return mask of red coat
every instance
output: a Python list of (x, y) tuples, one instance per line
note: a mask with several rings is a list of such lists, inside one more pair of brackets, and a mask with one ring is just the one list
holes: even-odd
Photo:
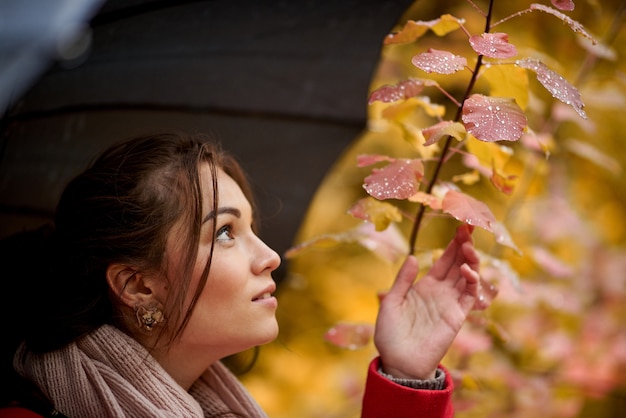
[[(454, 414), (451, 397), (454, 386), (450, 375), (444, 368), (440, 366), (446, 373), (445, 387), (441, 390), (421, 390), (409, 388), (395, 383), (379, 374), (380, 358), (376, 358), (370, 363), (368, 371), (361, 418), (452, 418)], [(17, 407), (0, 408), (0, 418), (41, 418), (42, 416), (23, 408)]]
[(440, 366), (446, 373), (445, 387), (441, 390), (418, 390), (397, 384), (379, 374), (380, 358), (376, 358), (370, 363), (363, 401), (361, 418), (452, 418), (454, 414), (452, 402), (453, 382), (447, 370)]

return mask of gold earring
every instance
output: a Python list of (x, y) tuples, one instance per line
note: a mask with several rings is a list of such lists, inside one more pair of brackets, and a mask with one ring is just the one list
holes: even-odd
[(155, 325), (159, 324), (165, 320), (163, 313), (160, 309), (155, 306), (150, 308), (146, 308), (140, 305), (136, 310), (136, 315), (139, 327), (144, 329), (148, 331), (152, 331)]

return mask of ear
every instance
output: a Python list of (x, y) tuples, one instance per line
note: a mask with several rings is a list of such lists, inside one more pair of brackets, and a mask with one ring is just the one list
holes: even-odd
[(137, 306), (146, 306), (155, 301), (156, 295), (152, 287), (152, 282), (146, 279), (145, 275), (135, 268), (124, 264), (110, 264), (106, 272), (107, 281), (113, 293), (117, 295), (122, 303), (134, 309)]

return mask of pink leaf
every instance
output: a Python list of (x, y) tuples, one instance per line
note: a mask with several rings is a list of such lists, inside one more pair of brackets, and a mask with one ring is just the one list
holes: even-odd
[(422, 70), (428, 73), (434, 72), (441, 74), (452, 74), (465, 68), (467, 64), (467, 60), (463, 57), (455, 55), (447, 51), (443, 51), (430, 48), (427, 52), (421, 53), (413, 57), (412, 60), (413, 65)]
[(339, 347), (346, 349), (354, 350), (365, 347), (372, 340), (374, 332), (374, 328), (373, 324), (363, 323), (343, 322), (335, 325), (326, 332), (324, 337), (326, 341)]
[(484, 278), (486, 281), (491, 282), (495, 281), (501, 284), (505, 282), (511, 285), (511, 289), (519, 293), (523, 292), (521, 281), (518, 273), (511, 265), (508, 261), (482, 253), (481, 256), (481, 278)]
[(572, 11), (575, 9), (575, 5), (573, 1), (574, 0), (551, 0), (552, 5), (556, 7), (557, 9), (567, 11)]
[(394, 224), (390, 224), (384, 231), (377, 230), (373, 224), (365, 222), (357, 227), (355, 232), (356, 242), (382, 259), (394, 263), (399, 262), (408, 253), (408, 243), (402, 232)]
[(547, 66), (538, 60), (529, 58), (516, 61), (516, 65), (535, 72), (538, 80), (555, 98), (573, 107), (582, 119), (587, 119), (587, 115), (583, 109), (584, 105), (581, 99), (580, 94), (577, 89), (561, 76), (547, 67)]
[(541, 247), (533, 247), (531, 255), (533, 256), (534, 261), (538, 264), (553, 277), (560, 278), (564, 278), (571, 277), (573, 273), (573, 268), (569, 265), (559, 259), (553, 254), (546, 249)]
[(472, 308), (474, 310), (484, 310), (488, 308), (497, 295), (499, 291), (498, 287), (492, 283), (487, 281), (481, 277), (479, 282), (480, 284), (478, 292), (478, 297), (474, 304)]
[(364, 154), (357, 156), (357, 167), (363, 167), (367, 166), (383, 161), (392, 161), (393, 159), (389, 157), (384, 155), (372, 154)]
[(451, 215), (462, 222), (483, 228), (491, 232), (491, 225), (496, 222), (495, 217), (487, 205), (464, 193), (453, 190), (449, 190), (444, 197), (442, 204), (442, 210)]
[[(592, 41), (595, 44), (596, 41), (594, 39), (586, 30), (580, 23), (570, 18), (557, 10), (547, 6), (540, 4), (534, 3), (530, 5), (530, 10), (538, 10), (547, 13), (551, 14), (556, 17), (560, 19), (564, 22), (569, 25), (572, 30), (576, 33), (578, 33)], [(568, 2), (565, 1), (559, 1), (560, 6)]]
[(492, 58), (510, 58), (518, 54), (514, 45), (508, 43), (508, 34), (504, 33), (483, 33), (483, 34), (470, 37), (469, 42), (473, 49), (479, 54)]
[(411, 78), (392, 85), (385, 85), (373, 91), (368, 100), (368, 104), (371, 104), (376, 101), (380, 101), (386, 103), (404, 100), (418, 95), (424, 90), (424, 81)]
[(478, 94), (475, 94), (466, 99), (463, 105), (463, 110), (462, 119), (466, 129), (479, 140), (489, 142), (493, 142), (502, 140), (517, 141), (522, 135), (524, 130), (527, 125), (527, 120), (522, 109), (516, 104), (515, 99), (490, 97)]
[(458, 191), (453, 190), (449, 190), (443, 198), (442, 207), (443, 212), (448, 213), (461, 222), (480, 227), (494, 234), (496, 240), (499, 244), (507, 246), (519, 252), (516, 246), (513, 242), (504, 225), (496, 221), (495, 217), (487, 205), (468, 195)]
[(415, 159), (392, 159), (390, 163), (383, 168), (372, 170), (372, 174), (365, 179), (363, 186), (367, 193), (373, 197), (380, 200), (389, 199), (406, 199), (415, 194), (418, 190), (420, 181), (423, 177), (424, 167), (422, 161)]
[(521, 252), (512, 239), (507, 229), (501, 222), (495, 222), (491, 224), (491, 231), (493, 234), (497, 243), (508, 247), (514, 249), (519, 255)]

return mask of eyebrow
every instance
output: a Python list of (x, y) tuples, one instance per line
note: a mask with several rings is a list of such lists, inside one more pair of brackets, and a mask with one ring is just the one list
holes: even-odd
[(241, 212), (239, 209), (232, 207), (222, 207), (217, 209), (217, 215), (215, 211), (213, 211), (209, 212), (205, 217), (202, 222), (203, 224), (214, 218), (218, 215), (225, 214), (230, 214), (239, 218), (241, 217)]

